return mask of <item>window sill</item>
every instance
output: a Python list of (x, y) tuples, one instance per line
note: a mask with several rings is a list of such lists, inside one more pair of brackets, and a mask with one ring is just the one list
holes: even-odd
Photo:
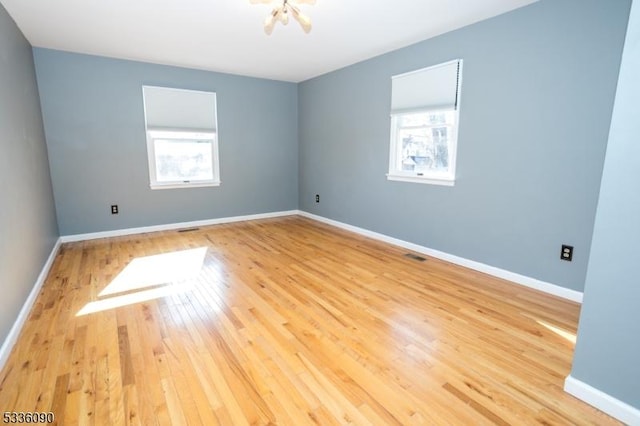
[(221, 181), (214, 181), (216, 182), (186, 183), (181, 183), (159, 184), (151, 184), (150, 187), (153, 190), (176, 189), (200, 188), (203, 187), (216, 187), (221, 185)]
[(396, 181), (426, 184), (446, 186), (455, 186), (455, 179), (425, 177), (414, 176), (396, 175), (387, 174), (387, 180)]

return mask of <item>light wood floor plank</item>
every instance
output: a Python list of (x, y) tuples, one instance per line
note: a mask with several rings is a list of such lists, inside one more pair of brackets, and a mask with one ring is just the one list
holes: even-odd
[[(161, 425), (243, 425), (280, 424), (284, 425), (489, 424), (618, 424), (615, 420), (566, 394), (562, 388), (571, 366), (579, 305), (433, 258), (421, 262), (405, 257), (405, 250), (299, 217), (289, 217), (205, 227), (187, 232), (172, 231), (63, 244), (8, 361), (0, 375), (0, 411), (53, 411), (58, 424)], [(110, 295), (101, 293), (114, 282), (126, 282), (127, 286)], [(199, 248), (207, 249), (201, 266), (187, 274), (190, 263), (198, 267)]]

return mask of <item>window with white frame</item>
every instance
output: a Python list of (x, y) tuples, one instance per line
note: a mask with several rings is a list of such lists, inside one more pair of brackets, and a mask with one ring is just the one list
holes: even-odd
[(220, 185), (216, 110), (216, 93), (159, 87), (143, 86), (150, 184), (152, 189), (186, 188), (191, 187), (216, 186)]
[(460, 59), (392, 77), (391, 133), (389, 171), (386, 178), (393, 180), (444, 185), (453, 185), (455, 181), (456, 152), (462, 65), (462, 60)]

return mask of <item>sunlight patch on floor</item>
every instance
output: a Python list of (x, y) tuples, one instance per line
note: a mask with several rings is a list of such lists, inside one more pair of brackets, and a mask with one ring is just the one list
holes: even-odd
[(576, 334), (570, 332), (555, 326), (544, 321), (537, 320), (536, 322), (551, 331), (562, 337), (568, 341), (574, 344), (576, 343)]
[(157, 288), (145, 290), (119, 296), (112, 297), (87, 303), (75, 316), (80, 316), (108, 310), (143, 302), (168, 296), (173, 294), (185, 292), (193, 287), (193, 283), (174, 283)]
[(203, 266), (207, 247), (198, 248), (135, 258), (115, 277), (113, 281), (99, 293), (98, 300), (87, 303), (75, 316), (80, 316), (143, 302), (168, 296), (173, 294), (186, 292), (192, 288)]
[(148, 287), (195, 278), (200, 273), (207, 250), (206, 246), (194, 249), (178, 251), (143, 257), (134, 258), (115, 278), (110, 284), (99, 293), (99, 297), (111, 295)]

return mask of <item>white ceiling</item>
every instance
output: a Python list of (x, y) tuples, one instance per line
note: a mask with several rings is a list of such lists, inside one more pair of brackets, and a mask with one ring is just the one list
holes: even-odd
[(278, 22), (271, 37), (264, 34), (262, 24), (272, 6), (263, 4), (253, 5), (244, 0), (0, 0), (33, 46), (83, 53), (296, 82), (302, 81), (360, 61), (532, 3), (536, 0), (317, 0), (316, 6), (303, 5), (299, 8), (312, 19), (314, 26), (310, 34), (305, 34), (294, 20), (284, 27)]

